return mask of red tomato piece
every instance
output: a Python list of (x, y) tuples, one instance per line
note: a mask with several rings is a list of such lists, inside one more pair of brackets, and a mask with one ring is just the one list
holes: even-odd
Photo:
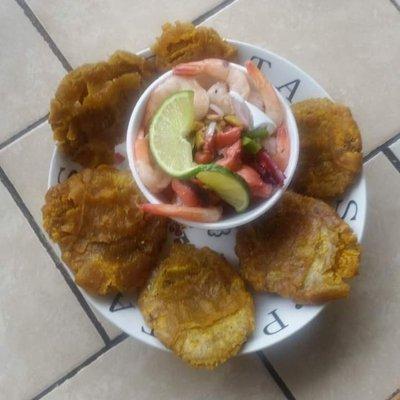
[(242, 163), (241, 159), (242, 153), (242, 144), (240, 139), (230, 146), (225, 148), (222, 150), (223, 158), (217, 161), (217, 165), (218, 164), (227, 168), (233, 171), (235, 171), (241, 167)]
[(265, 183), (257, 171), (247, 165), (243, 165), (240, 169), (235, 172), (244, 179), (248, 185), (253, 196), (258, 197), (265, 198), (271, 195), (273, 190), (273, 186), (269, 184)]
[(240, 139), (241, 135), (242, 128), (240, 127), (233, 127), (225, 131), (223, 131), (217, 132), (215, 140), (215, 145), (217, 149), (221, 149), (225, 147), (229, 146), (233, 144), (238, 140)]

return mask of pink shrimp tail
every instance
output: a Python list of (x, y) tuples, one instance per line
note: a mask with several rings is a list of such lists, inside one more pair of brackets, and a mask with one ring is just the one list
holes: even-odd
[(180, 218), (192, 221), (201, 222), (214, 222), (218, 221), (221, 217), (222, 213), (222, 207), (211, 207), (207, 208), (197, 207), (192, 207), (180, 205), (162, 204), (155, 204), (145, 203), (147, 204), (142, 204), (138, 207), (143, 211), (156, 215), (174, 218)]
[(180, 64), (174, 67), (172, 72), (176, 75), (191, 76), (195, 76), (201, 73), (203, 69), (202, 65), (203, 64), (195, 62), (191, 62), (193, 63), (188, 63)]
[(256, 67), (252, 61), (248, 60), (245, 62), (245, 66), (248, 73), (252, 78), (255, 82), (257, 86), (261, 86), (262, 82), (264, 78), (260, 70)]
[(263, 100), (266, 114), (267, 113), (277, 126), (279, 126), (283, 123), (284, 113), (282, 107), (273, 86), (263, 73), (254, 65), (254, 63), (248, 60), (245, 63), (246, 68), (249, 75), (252, 79)]
[(287, 130), (285, 124), (281, 124), (278, 128), (277, 133), (277, 139), (276, 143), (277, 143), (276, 153), (273, 157), (279, 169), (284, 173), (289, 162), (290, 154), (290, 142)]

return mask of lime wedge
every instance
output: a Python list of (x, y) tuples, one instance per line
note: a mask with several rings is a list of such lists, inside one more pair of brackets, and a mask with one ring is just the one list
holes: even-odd
[(168, 97), (159, 108), (153, 118), (149, 130), (149, 138), (151, 151), (156, 161), (163, 170), (173, 177), (183, 178), (188, 176), (192, 171), (195, 166), (193, 159), (191, 143), (187, 140), (187, 136), (192, 129), (195, 117), (193, 100), (194, 96), (193, 91), (180, 91)]
[(237, 212), (243, 212), (248, 208), (250, 201), (249, 189), (247, 183), (237, 174), (224, 167), (213, 164), (198, 166), (202, 169), (197, 173), (196, 178), (202, 182), (207, 187), (215, 192), (225, 201), (234, 207)]

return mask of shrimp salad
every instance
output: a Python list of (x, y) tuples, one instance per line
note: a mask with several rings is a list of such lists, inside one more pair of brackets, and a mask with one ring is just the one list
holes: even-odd
[[(271, 83), (250, 60), (245, 63), (245, 70), (221, 59), (205, 59), (205, 60), (181, 64), (174, 67), (171, 75), (160, 84), (150, 93), (142, 123), (134, 144), (135, 164), (142, 183), (161, 200), (162, 204), (142, 204), (142, 210), (153, 214), (199, 222), (215, 222), (238, 212), (243, 212), (271, 196), (285, 182), (285, 171), (290, 157), (290, 142), (285, 121), (285, 111)], [(171, 146), (182, 145), (182, 151), (163, 155), (169, 151), (164, 147), (158, 152), (159, 119), (162, 112), (164, 117), (186, 122), (180, 124), (179, 138), (171, 142)], [(176, 99), (176, 103), (190, 100), (191, 108), (175, 107), (167, 110), (165, 104), (180, 92), (185, 94)], [(182, 155), (183, 159), (173, 165), (185, 165), (185, 169), (176, 167), (167, 168), (169, 162), (173, 162)], [(255, 114), (261, 115), (266, 122), (255, 124)], [(158, 125), (152, 122), (157, 118)], [(168, 131), (167, 135), (175, 134)]]

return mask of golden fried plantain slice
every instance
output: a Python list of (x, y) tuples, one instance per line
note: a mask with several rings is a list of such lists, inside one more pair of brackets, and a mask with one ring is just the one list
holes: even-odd
[(100, 164), (114, 164), (114, 147), (123, 141), (126, 132), (126, 128), (130, 114), (142, 83), (152, 75), (151, 65), (144, 59), (134, 54), (122, 51), (117, 51), (105, 62), (84, 65), (68, 73), (62, 80), (50, 105), (50, 113), (49, 120), (54, 134), (54, 138), (62, 152), (75, 161), (86, 167), (94, 167)]
[(219, 34), (214, 29), (205, 27), (196, 27), (190, 23), (175, 22), (175, 26), (169, 23), (164, 24), (162, 28), (162, 35), (156, 41), (152, 47), (152, 50), (156, 57), (156, 66), (158, 70), (163, 71), (167, 70), (180, 63), (201, 60), (207, 58), (219, 58), (229, 60), (233, 60), (237, 54), (236, 48), (221, 38)]
[(75, 280), (79, 285), (92, 292), (103, 295), (112, 292), (131, 292), (137, 288), (142, 287), (156, 263), (159, 252), (166, 237), (166, 223), (164, 219), (145, 214), (137, 207), (140, 197), (129, 172), (117, 170), (111, 167), (103, 165), (95, 169), (86, 169), (72, 176), (66, 181), (50, 189), (46, 195), (46, 202), (42, 209), (44, 226), (52, 240), (59, 244), (63, 260), (76, 274)]
[(265, 216), (253, 224), (240, 228), (237, 235), (237, 243), (235, 249), (240, 261), (241, 274), (256, 290), (276, 293), (284, 297), (290, 298), (299, 303), (319, 303), (348, 296), (350, 288), (344, 279), (353, 277), (358, 273), (360, 254), (360, 247), (355, 236), (350, 228), (337, 214), (334, 209), (322, 201), (291, 192), (287, 192), (272, 214)]
[(293, 105), (292, 109), (299, 129), (300, 145), (299, 162), (293, 186), (294, 190), (300, 193), (319, 198), (329, 198), (341, 195), (352, 184), (362, 168), (362, 146), (360, 133), (357, 125), (353, 118), (349, 108), (343, 105), (334, 103), (328, 99), (309, 99)]
[(208, 248), (198, 249), (188, 244), (174, 244), (169, 255), (154, 272), (147, 285), (139, 297), (139, 305), (145, 319), (161, 342), (185, 361), (196, 367), (213, 368), (235, 355), (254, 329), (254, 307), (252, 297), (247, 291), (241, 278), (229, 263), (221, 256)]

